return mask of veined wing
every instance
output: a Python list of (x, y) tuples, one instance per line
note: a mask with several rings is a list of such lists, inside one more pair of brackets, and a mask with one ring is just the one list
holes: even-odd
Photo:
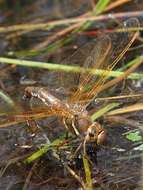
[[(98, 86), (98, 82), (99, 76), (92, 73), (94, 68), (94, 71), (96, 71), (100, 69), (104, 69), (105, 67), (105, 60), (107, 60), (110, 53), (112, 49), (111, 43), (111, 39), (106, 35), (98, 38), (92, 42), (92, 48), (89, 54), (84, 61), (83, 67), (83, 71), (80, 76), (79, 80), (79, 84), (76, 92), (70, 97), (68, 101), (71, 103), (80, 101), (83, 94), (83, 93), (87, 92), (86, 93), (96, 84), (96, 86)], [(100, 78), (101, 80), (101, 77)]]
[[(96, 42), (88, 57), (85, 60), (84, 66), (85, 70), (80, 76), (79, 85), (76, 92), (74, 93), (68, 101), (71, 103), (78, 102), (82, 102), (86, 107), (90, 102), (90, 101), (94, 99), (100, 91), (101, 88), (103, 84), (104, 84), (110, 73), (110, 72), (124, 55), (132, 44), (136, 38), (138, 34), (138, 32), (134, 32), (130, 31), (130, 28), (138, 28), (139, 26), (139, 21), (135, 18), (131, 18), (123, 23), (119, 28), (121, 28), (123, 32), (110, 34), (107, 36), (102, 36), (95, 41)], [(97, 70), (95, 72), (103, 70), (102, 71), (98, 76), (93, 75), (92, 71), (91, 73), (91, 69)]]
[[(107, 37), (109, 36), (105, 36), (97, 40), (93, 40), (87, 43), (80, 48), (76, 51), (70, 56), (69, 56), (62, 61), (59, 62), (63, 65), (69, 66), (69, 70), (62, 71), (56, 70), (58, 71), (50, 71), (50, 74), (48, 78), (50, 81), (48, 86), (51, 86), (51, 89), (55, 90), (55, 94), (53, 95), (56, 95), (56, 92), (59, 96), (61, 93), (61, 97), (60, 100), (68, 100), (75, 92), (78, 88), (79, 80), (81, 81), (81, 67), (84, 73), (92, 64), (90, 60), (89, 55), (92, 54), (91, 59), (97, 60), (100, 62), (102, 62), (101, 57), (100, 55), (108, 52), (111, 47), (110, 38)], [(96, 52), (94, 51), (93, 50), (95, 46), (96, 42), (98, 45), (96, 46), (98, 50)], [(88, 56), (88, 63), (89, 61), (88, 67), (86, 63), (85, 65), (85, 60), (87, 59)], [(100, 64), (99, 62), (98, 66)], [(57, 96), (58, 98), (60, 97), (58, 96)], [(83, 75), (84, 76), (87, 74)]]
[(53, 106), (48, 106), (44, 108), (34, 108), (33, 110), (18, 112), (8, 112), (0, 113), (0, 119), (1, 117), (0, 123), (0, 127), (6, 127), (20, 123), (22, 123), (26, 121), (35, 120), (41, 119), (44, 118), (51, 116), (55, 116), (70, 117), (68, 118), (72, 117), (72, 112), (69, 112), (71, 111), (59, 107)]

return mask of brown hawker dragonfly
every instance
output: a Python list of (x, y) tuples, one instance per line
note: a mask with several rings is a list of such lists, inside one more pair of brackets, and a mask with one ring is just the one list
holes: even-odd
[[(62, 120), (64, 125), (66, 129), (77, 136), (83, 136), (86, 142), (94, 142), (97, 144), (102, 144), (106, 137), (106, 132), (99, 123), (91, 121), (90, 116), (87, 110), (87, 106), (95, 99), (101, 90), (107, 79), (109, 80), (109, 76), (110, 72), (124, 55), (137, 37), (138, 32), (129, 29), (140, 27), (137, 18), (131, 18), (123, 23), (119, 28), (123, 31), (120, 32), (110, 33), (107, 35), (101, 35), (96, 39), (90, 42), (78, 50), (70, 57), (61, 63), (65, 64), (82, 66), (80, 72), (76, 73), (63, 73), (62, 77), (55, 80), (55, 88), (61, 87), (61, 89), (70, 90), (70, 93), (65, 95), (65, 98), (61, 99), (51, 94), (50, 90), (51, 89), (47, 90), (43, 87), (27, 87), (25, 90), (25, 97), (39, 99), (47, 106), (44, 109), (39, 107), (29, 111), (22, 113), (16, 113), (10, 121), (6, 125), (11, 125), (15, 123), (20, 123), (24, 122), (28, 120), (33, 120), (51, 116), (58, 116), (63, 118)], [(93, 74), (93, 70), (95, 71), (103, 70), (99, 75)], [(53, 75), (59, 76), (59, 71), (55, 71)], [(74, 84), (74, 87), (71, 91), (70, 87)], [(5, 125), (3, 123), (2, 122), (1, 126)]]

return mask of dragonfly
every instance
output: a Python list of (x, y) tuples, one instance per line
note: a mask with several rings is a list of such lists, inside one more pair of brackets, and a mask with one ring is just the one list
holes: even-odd
[[(96, 145), (100, 145), (104, 143), (107, 137), (107, 133), (105, 129), (97, 122), (92, 121), (87, 107), (97, 98), (99, 94), (102, 90), (102, 86), (109, 80), (109, 76), (111, 71), (123, 57), (135, 40), (138, 35), (138, 31), (133, 31), (129, 29), (134, 28), (139, 28), (139, 23), (138, 19), (134, 18), (130, 18), (118, 26), (118, 28), (122, 29), (122, 32), (112, 33), (106, 34), (102, 34), (82, 47), (78, 49), (75, 53), (63, 61), (62, 64), (69, 65), (77, 66), (81, 66), (80, 72), (76, 73), (62, 73), (58, 71), (53, 72), (54, 77), (53, 82), (55, 85), (55, 92), (57, 89), (65, 93), (65, 97), (60, 98), (51, 93), (51, 90), (43, 87), (28, 86), (25, 90), (24, 95), (25, 98), (40, 100), (46, 106), (43, 108), (37, 107), (25, 112), (20, 113), (16, 113), (13, 117), (12, 122), (10, 119), (9, 126), (17, 122), (24, 122), (28, 120), (35, 120), (52, 116), (57, 116), (62, 118), (63, 125), (66, 129), (68, 131), (78, 137), (83, 136), (84, 138), (84, 150), (87, 142), (92, 142), (96, 144)], [(102, 71), (99, 76), (95, 71)], [(66, 90), (71, 92), (66, 94)], [(72, 89), (71, 86), (75, 86)]]

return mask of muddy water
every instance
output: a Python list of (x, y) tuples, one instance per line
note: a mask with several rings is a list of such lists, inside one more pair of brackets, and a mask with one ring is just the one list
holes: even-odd
[[(77, 189), (80, 185), (66, 170), (61, 162), (52, 157), (51, 153), (47, 154), (42, 158), (33, 164), (27, 165), (23, 164), (22, 160), (28, 155), (39, 148), (39, 144), (44, 144), (46, 141), (44, 134), (53, 140), (65, 131), (56, 117), (50, 118), (38, 121), (45, 133), (39, 132), (36, 138), (32, 136), (26, 122), (14, 125), (4, 128), (0, 128), (0, 163), (2, 175), (0, 179), (0, 189), (6, 189), (13, 190), (25, 188), (30, 190), (43, 189)], [(101, 147), (97, 153), (97, 161), (93, 162), (92, 173), (93, 182), (95, 189), (109, 189), (113, 190), (120, 189), (124, 190), (129, 189), (138, 189), (138, 183), (142, 190), (142, 151), (136, 149), (142, 142), (131, 142), (125, 138), (125, 134), (130, 130), (139, 129), (135, 126), (134, 128), (125, 124), (121, 124), (108, 122), (101, 119), (100, 123), (108, 129), (108, 141), (107, 146)], [(91, 9), (93, 5), (86, 0), (73, 2), (74, 1), (52, 1), (28, 1), (24, 3), (21, 1), (2, 1), (1, 4), (0, 22), (2, 26), (21, 23), (29, 23), (43, 22), (55, 19), (61, 19), (75, 15), (79, 15), (86, 12)], [(6, 56), (13, 55), (14, 58), (55, 62), (64, 58), (74, 52), (77, 46), (81, 46), (88, 41), (91, 37), (82, 35), (78, 35), (70, 44), (57, 49), (53, 52), (47, 50), (42, 53), (37, 52), (36, 55), (29, 56), (28, 51), (34, 49), (48, 37), (60, 29), (58, 27), (50, 31), (42, 30), (24, 32), (23, 34), (15, 33), (0, 33), (0, 56)], [(29, 102), (22, 100), (25, 87), (30, 85), (43, 86), (53, 88), (51, 83), (52, 79), (55, 81), (55, 75), (46, 70), (12, 66), (0, 63), (0, 85), (3, 92), (11, 97), (14, 103), (18, 105), (18, 109), (24, 110), (28, 106)], [(143, 83), (129, 80), (109, 90), (109, 95), (118, 95), (119, 93), (142, 92)], [(114, 10), (114, 12), (139, 10), (143, 2), (138, 0)], [(6, 111), (13, 112), (13, 108), (0, 97), (0, 111)], [(125, 115), (125, 117), (137, 121), (142, 125), (142, 113), (135, 113), (131, 115)], [(81, 166), (76, 168), (74, 164), (71, 164), (78, 175), (84, 176), (81, 160), (79, 158), (76, 164)], [(135, 51), (131, 51), (129, 55), (133, 58), (142, 53), (142, 48)], [(24, 186), (26, 178), (31, 170), (33, 167), (33, 173), (29, 182)], [(107, 23), (99, 22), (96, 28), (103, 29), (107, 27)], [(125, 63), (129, 56), (123, 59), (121, 64)], [(139, 19), (142, 25), (141, 16)], [(102, 96), (108, 95), (105, 92)], [(109, 21), (109, 27), (111, 23)]]

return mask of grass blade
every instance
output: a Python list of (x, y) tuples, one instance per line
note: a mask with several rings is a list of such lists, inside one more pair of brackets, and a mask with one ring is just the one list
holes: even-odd
[(63, 140), (63, 136), (53, 141), (52, 143), (44, 145), (44, 147), (43, 147), (39, 150), (35, 152), (30, 156), (24, 160), (25, 165), (26, 164), (29, 164), (37, 159), (46, 153), (48, 153), (46, 152), (52, 149), (54, 149), (62, 143), (63, 143), (64, 139)]
[(104, 11), (108, 4), (109, 4), (110, 0), (98, 0), (97, 5), (96, 3), (95, 11), (94, 9), (93, 14), (97, 15)]
[(83, 156), (83, 162), (86, 179), (86, 182), (87, 190), (93, 190), (92, 181), (91, 174), (91, 170), (90, 169), (88, 160)]
[[(16, 59), (8, 58), (4, 57), (0, 57), (0, 62), (8, 64), (12, 64), (17, 65), (29, 67), (38, 68), (53, 70), (68, 72), (78, 72), (76, 73), (84, 72), (85, 70), (84, 68), (77, 66), (67, 65), (51, 63), (41, 62), (35, 61), (31, 61)], [(134, 65), (141, 61), (143, 61), (143, 56), (139, 56), (128, 63), (128, 68), (130, 65)], [(143, 78), (143, 74), (133, 73), (128, 76), (129, 79), (141, 79)], [(101, 70), (89, 69), (89, 71), (93, 74), (99, 75), (103, 75), (103, 73), (106, 73), (105, 70)], [(121, 76), (124, 72), (118, 71), (110, 71), (110, 77), (117, 77)]]
[(109, 104), (106, 106), (102, 108), (96, 112), (91, 116), (91, 120), (94, 121), (98, 118), (102, 116), (110, 110), (120, 105), (122, 103), (112, 103), (110, 104)]

